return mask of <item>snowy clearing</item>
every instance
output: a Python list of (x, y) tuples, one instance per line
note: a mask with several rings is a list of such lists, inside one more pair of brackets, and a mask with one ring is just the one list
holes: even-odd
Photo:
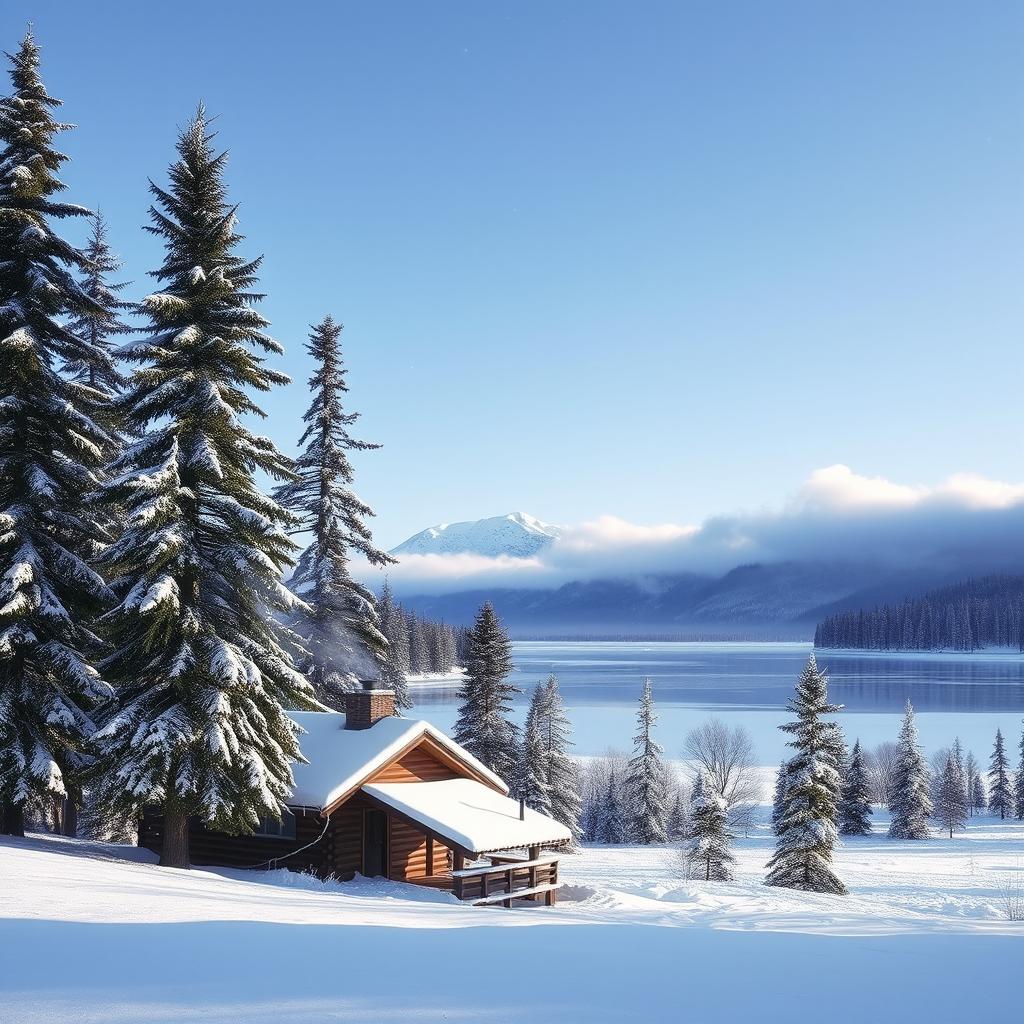
[(283, 871), (262, 873), (215, 869), (159, 869), (148, 851), (47, 837), (0, 841), (0, 1001), (9, 1024), (147, 1024), (164, 1021), (299, 1024), (340, 1021), (611, 1022), (642, 1014), (655, 1021), (736, 1021), (752, 1016), (777, 1020), (798, 999), (808, 1006), (827, 1005), (829, 1021), (877, 1020), (898, 1004), (904, 1021), (975, 1019), (1006, 1011), (1008, 991), (991, 979), (1013, 977), (1024, 951), (1024, 923), (1007, 920), (1006, 903), (1024, 879), (1024, 825), (984, 818), (954, 841), (890, 842), (882, 835), (848, 842), (838, 854), (838, 872), (852, 890), (845, 899), (769, 889), (760, 883), (771, 838), (763, 831), (737, 843), (738, 881), (726, 885), (680, 880), (672, 848), (591, 848), (562, 860), (563, 892), (558, 907), (487, 910), (461, 906), (449, 894), (377, 880), (327, 884)]

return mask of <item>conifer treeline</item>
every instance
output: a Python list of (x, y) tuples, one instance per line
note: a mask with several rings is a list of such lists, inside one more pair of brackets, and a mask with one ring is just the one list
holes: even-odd
[(816, 626), (814, 646), (827, 649), (906, 650), (943, 650), (972, 651), (989, 647), (1012, 648), (1024, 652), (1024, 576), (995, 575), (948, 586), (931, 591), (919, 598), (878, 606), (871, 610), (848, 611), (829, 616)]

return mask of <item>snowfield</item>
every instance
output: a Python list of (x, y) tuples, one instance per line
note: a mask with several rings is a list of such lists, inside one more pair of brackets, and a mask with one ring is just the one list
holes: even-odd
[(953, 841), (889, 842), (883, 835), (848, 841), (838, 854), (838, 872), (852, 892), (844, 898), (769, 889), (760, 883), (771, 840), (765, 828), (737, 842), (737, 882), (726, 884), (682, 880), (672, 847), (591, 847), (562, 861), (564, 887), (558, 907), (506, 910), (466, 908), (447, 894), (379, 880), (327, 883), (283, 871), (260, 873), (222, 869), (162, 870), (146, 850), (48, 837), (0, 840), (0, 1016), (6, 1024), (154, 1024), (158, 1022), (313, 1024), (338, 1021), (606, 1022), (631, 1020), (706, 1022), (782, 1019), (945, 1021), (1008, 1017), (1024, 948), (1024, 922), (1008, 919), (1008, 906), (1024, 907), (1024, 824), (981, 818)]

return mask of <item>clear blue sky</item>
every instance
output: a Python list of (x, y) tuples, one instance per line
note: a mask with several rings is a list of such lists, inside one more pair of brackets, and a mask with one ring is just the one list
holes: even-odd
[(377, 540), (389, 546), (430, 523), (524, 509), (551, 521), (572, 522), (609, 512), (638, 522), (693, 522), (710, 513), (781, 502), (814, 468), (838, 462), (905, 482), (928, 482), (965, 469), (1013, 481), (1024, 479), (1021, 352), (1024, 341), (1024, 5), (1009, 3), (565, 3), (7, 3), (0, 15), (3, 49), (13, 50), (30, 18), (43, 49), (45, 79), (78, 129), (67, 136), (69, 198), (102, 207), (140, 295), (160, 250), (144, 233), (147, 175), (164, 182), (176, 133), (201, 97), (217, 115), (249, 253), (265, 252), (265, 306), (297, 384), (267, 399), (268, 432), (293, 451), (309, 368), (301, 349), (307, 325), (329, 311), (345, 322), (352, 397), (367, 436), (386, 446), (357, 460), (359, 490), (378, 509)]

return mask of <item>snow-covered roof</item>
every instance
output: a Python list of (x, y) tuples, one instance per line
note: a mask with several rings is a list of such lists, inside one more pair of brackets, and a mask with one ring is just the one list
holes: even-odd
[(442, 746), (475, 774), (490, 781), (503, 792), (507, 792), (507, 785), (467, 751), (435, 727), (422, 720), (388, 717), (365, 729), (349, 730), (344, 728), (345, 715), (334, 712), (289, 712), (290, 716), (306, 733), (298, 738), (300, 749), (309, 764), (293, 764), (295, 787), (288, 803), (294, 806), (326, 807), (385, 765), (406, 747), (425, 735)]
[(362, 791), (434, 832), (446, 840), (470, 853), (481, 854), (498, 850), (561, 844), (571, 840), (571, 833), (565, 826), (527, 807), (520, 821), (520, 803), (471, 779), (458, 778), (438, 781), (402, 783), (371, 783), (363, 786)]

